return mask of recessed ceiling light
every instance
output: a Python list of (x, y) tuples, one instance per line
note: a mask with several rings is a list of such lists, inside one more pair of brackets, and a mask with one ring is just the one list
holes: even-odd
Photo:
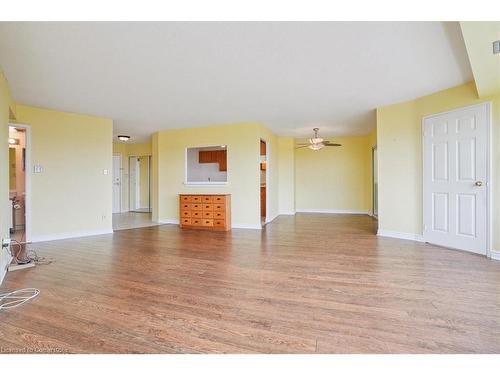
[(124, 135), (119, 135), (117, 136), (118, 140), (119, 140), (123, 142), (126, 142), (130, 140), (130, 136)]
[(13, 138), (9, 138), (9, 141), (8, 141), (10, 145), (19, 145), (19, 139)]

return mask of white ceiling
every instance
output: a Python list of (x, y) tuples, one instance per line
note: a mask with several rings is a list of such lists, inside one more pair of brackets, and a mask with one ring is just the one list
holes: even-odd
[(213, 124), (255, 121), (264, 123), (279, 135), (308, 136), (314, 126), (319, 126), (322, 135), (367, 134), (375, 124), (375, 107), (411, 99), (466, 82), (473, 78), (458, 23), (424, 22), (407, 22), (247, 23), (236, 22), (186, 23), (9, 23), (1, 22), (0, 27), (0, 63), (9, 81), (15, 100), (24, 104), (112, 118), (115, 122), (115, 134), (130, 134), (136, 142), (145, 140), (154, 132), (163, 129), (203, 126)]

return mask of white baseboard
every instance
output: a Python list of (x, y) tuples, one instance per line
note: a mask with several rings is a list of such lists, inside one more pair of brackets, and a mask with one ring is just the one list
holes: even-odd
[(266, 221), (265, 223), (267, 224), (271, 222), (276, 219), (279, 215), (280, 214), (277, 214), (267, 220)]
[(157, 222), (161, 224), (179, 224), (179, 219), (169, 218), (171, 219), (159, 219)]
[(262, 228), (263, 227), (259, 224), (240, 223), (233, 223), (232, 226), (232, 228), (237, 229), (257, 229), (261, 230)]
[(292, 210), (290, 211), (281, 211), (280, 210), (279, 215), (295, 215), (296, 213), (296, 211)]
[[(261, 225), (257, 224), (239, 223), (233, 223), (231, 228), (240, 229), (262, 229)], [(158, 220), (158, 223), (163, 224), (179, 224), (179, 219), (170, 218), (168, 219), (162, 219)]]
[(297, 209), (296, 212), (299, 213), (318, 213), (339, 214), (351, 214), (368, 215), (370, 211), (364, 210), (349, 210), (329, 209)]
[(495, 260), (499, 260), (500, 262), (500, 251), (491, 250), (490, 253), (490, 258)]
[(92, 231), (72, 232), (57, 233), (53, 234), (45, 235), (32, 236), (30, 242), (43, 242), (57, 240), (83, 237), (110, 234), (114, 233), (112, 229), (106, 230), (96, 230)]
[(377, 233), (378, 236), (396, 238), (400, 239), (409, 240), (420, 242), (424, 242), (423, 237), (422, 235), (401, 232), (391, 231), (379, 229)]

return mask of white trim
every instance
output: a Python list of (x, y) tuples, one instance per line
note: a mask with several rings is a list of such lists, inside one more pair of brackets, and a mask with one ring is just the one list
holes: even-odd
[(350, 210), (328, 209), (298, 209), (297, 208), (296, 213), (318, 213), (339, 214), (353, 214), (364, 215), (368, 215), (371, 213), (367, 210), (356, 210), (352, 209)]
[(136, 210), (142, 208), (140, 207), (141, 187), (141, 164), (139, 159), (141, 158), (135, 156), (135, 208)]
[(491, 259), (500, 261), (500, 251), (491, 250), (490, 253), (490, 257)]
[(257, 224), (241, 223), (233, 223), (232, 226), (232, 228), (239, 229), (256, 229), (261, 230), (262, 228), (261, 224)]
[(58, 233), (46, 235), (34, 236), (30, 242), (43, 242), (57, 240), (75, 238), (101, 235), (114, 233), (112, 229), (107, 230), (95, 230), (91, 231), (73, 232), (68, 232)]
[(280, 214), (275, 214), (275, 215), (271, 217), (268, 219), (266, 218), (265, 224), (267, 224), (271, 222), (276, 219), (279, 215)]
[[(487, 134), (487, 155), (486, 178), (486, 202), (487, 200), (486, 208), (487, 212), (486, 223), (486, 256), (491, 258), (493, 238), (493, 230), (492, 226), (493, 222), (492, 217), (493, 208), (492, 195), (492, 163), (491, 159), (492, 151), (492, 128), (491, 124), (492, 118), (492, 101), (485, 101), (483, 102), (462, 107), (458, 107), (450, 110), (429, 115), (422, 117), (421, 126), (421, 140), (422, 146), (421, 150), (422, 166), (422, 228), (426, 228), (425, 217), (425, 207), (424, 202), (425, 198), (424, 179), (425, 172), (424, 167), (425, 167), (424, 160), (425, 147), (424, 130), (425, 121), (434, 117), (455, 112), (460, 110), (471, 109), (471, 108), (485, 106), (487, 114), (486, 120)], [(422, 239), (425, 239), (425, 230), (423, 230)]]
[(161, 224), (174, 224), (178, 225), (179, 223), (179, 219), (170, 219), (166, 218), (168, 219), (159, 219), (157, 222)]
[(377, 232), (377, 236), (388, 237), (406, 240), (410, 240), (420, 242), (424, 242), (423, 237), (422, 235), (409, 233), (400, 232), (384, 230), (380, 228)]
[(294, 210), (290, 210), (292, 211), (280, 211), (278, 215), (295, 215), (296, 213), (296, 211)]

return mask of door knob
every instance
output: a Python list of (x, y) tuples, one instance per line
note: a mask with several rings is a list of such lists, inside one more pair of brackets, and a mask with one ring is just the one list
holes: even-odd
[(483, 182), (481, 181), (477, 181), (474, 183), (476, 184), (474, 185), (479, 187), (483, 185)]

